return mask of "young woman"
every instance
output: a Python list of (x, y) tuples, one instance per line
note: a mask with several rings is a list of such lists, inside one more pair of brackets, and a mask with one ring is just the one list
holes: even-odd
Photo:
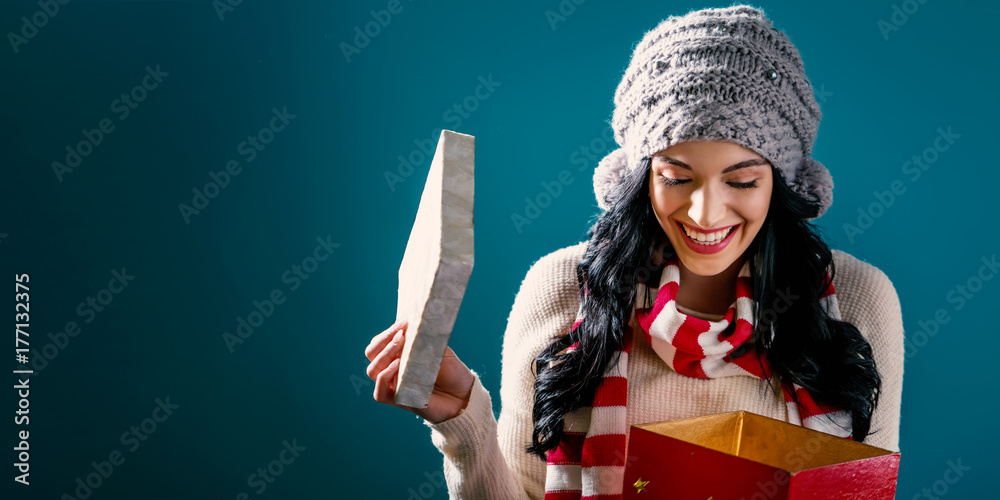
[[(515, 299), (503, 342), (500, 418), (494, 420), (491, 399), (477, 377), (448, 347), (428, 408), (410, 410), (423, 417), (444, 457), (449, 491), (457, 498), (612, 498), (621, 496), (628, 425), (745, 410), (897, 452), (904, 352), (900, 301), (892, 284), (882, 271), (844, 252), (829, 249), (808, 222), (822, 215), (832, 202), (832, 180), (826, 168), (810, 156), (821, 114), (797, 50), (758, 8), (740, 5), (697, 11), (663, 21), (640, 40), (615, 94), (612, 125), (619, 148), (603, 159), (595, 170), (595, 190), (602, 212), (585, 241), (544, 256), (530, 268)], [(399, 322), (373, 338), (366, 351), (377, 400), (390, 405), (406, 323)]]

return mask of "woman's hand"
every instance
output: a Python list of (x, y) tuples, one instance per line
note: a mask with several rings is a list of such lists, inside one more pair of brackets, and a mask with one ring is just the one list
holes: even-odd
[(375, 381), (374, 399), (379, 402), (406, 409), (433, 423), (439, 423), (454, 417), (467, 406), (475, 378), (470, 369), (458, 358), (450, 347), (446, 347), (437, 378), (427, 408), (415, 408), (393, 403), (397, 379), (398, 371), (407, 322), (402, 319), (388, 329), (375, 336), (365, 350), (366, 357), (371, 361), (366, 370), (369, 377)]

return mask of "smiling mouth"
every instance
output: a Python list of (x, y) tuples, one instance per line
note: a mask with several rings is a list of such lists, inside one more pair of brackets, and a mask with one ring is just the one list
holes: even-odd
[[(704, 246), (711, 246), (722, 242), (734, 231), (739, 227), (739, 224), (734, 225), (723, 231), (706, 234), (704, 233), (698, 233), (689, 229), (682, 223), (677, 221), (678, 226), (688, 239), (697, 244)], [(703, 239), (699, 239), (699, 234), (701, 234)]]

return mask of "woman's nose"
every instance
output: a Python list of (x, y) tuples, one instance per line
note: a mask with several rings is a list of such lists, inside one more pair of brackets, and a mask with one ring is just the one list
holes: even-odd
[(712, 228), (724, 220), (726, 208), (724, 202), (721, 198), (718, 193), (711, 192), (706, 186), (702, 186), (692, 192), (691, 199), (691, 206), (689, 210), (689, 218), (701, 227), (707, 229)]

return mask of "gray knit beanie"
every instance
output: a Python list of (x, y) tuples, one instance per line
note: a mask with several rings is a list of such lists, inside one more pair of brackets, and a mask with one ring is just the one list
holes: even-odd
[(646, 33), (635, 47), (631, 60), (615, 93), (612, 123), (615, 139), (620, 147), (601, 160), (595, 171), (594, 182), (598, 205), (606, 211), (615, 200), (611, 199), (614, 189), (628, 172), (638, 168), (640, 160), (677, 143), (692, 140), (728, 140), (751, 149), (770, 162), (796, 192), (819, 202), (821, 216), (832, 203), (833, 182), (829, 171), (810, 156), (821, 116), (821, 112), (798, 51), (784, 33), (776, 29), (761, 10), (747, 5), (736, 5), (731, 7), (692, 11), (682, 16), (671, 16)]

